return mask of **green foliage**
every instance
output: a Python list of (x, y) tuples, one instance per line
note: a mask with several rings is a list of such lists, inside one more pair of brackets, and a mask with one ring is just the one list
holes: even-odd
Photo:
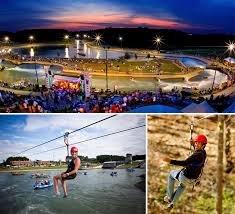
[(138, 160), (145, 160), (146, 159), (146, 155), (134, 155), (132, 158), (133, 161)]
[(198, 210), (199, 213), (206, 213), (213, 212), (215, 209), (215, 197), (212, 197), (214, 196), (207, 194), (205, 194), (197, 198), (197, 200), (195, 202), (195, 209)]
[(101, 163), (109, 161), (124, 161), (125, 159), (125, 157), (124, 156), (110, 155), (100, 155), (96, 157), (97, 161)]
[(235, 192), (234, 190), (227, 189), (224, 191), (223, 198), (223, 212), (226, 213), (235, 213), (235, 200), (234, 196)]
[[(212, 195), (208, 194), (203, 194), (202, 196), (198, 197), (196, 201), (195, 202), (195, 209), (196, 209), (198, 213), (209, 213), (214, 211), (215, 209), (216, 201), (216, 197)], [(230, 189), (225, 189), (223, 193), (223, 213), (235, 213), (235, 202), (234, 195), (235, 191), (234, 191)]]

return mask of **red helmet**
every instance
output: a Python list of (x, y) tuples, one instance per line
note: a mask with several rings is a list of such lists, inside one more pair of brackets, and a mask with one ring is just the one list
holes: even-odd
[(205, 144), (207, 144), (207, 137), (205, 135), (201, 134), (197, 136), (194, 141), (197, 142)]
[(78, 152), (78, 148), (74, 146), (75, 147), (72, 147), (70, 151), (71, 153), (74, 152)]

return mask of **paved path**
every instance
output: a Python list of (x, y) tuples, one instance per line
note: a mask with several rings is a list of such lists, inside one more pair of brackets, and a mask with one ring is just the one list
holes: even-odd
[(12, 92), (18, 95), (28, 95), (39, 96), (42, 94), (39, 92), (34, 92), (30, 91), (18, 90), (9, 88), (1, 87), (0, 86), (0, 90), (5, 91)]

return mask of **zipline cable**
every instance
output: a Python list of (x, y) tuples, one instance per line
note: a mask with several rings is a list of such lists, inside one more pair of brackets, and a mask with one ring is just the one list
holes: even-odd
[[(89, 141), (95, 140), (98, 139), (109, 136), (121, 133), (132, 130), (146, 126), (145, 124), (143, 125), (142, 125), (126, 129), (118, 131), (103, 135), (96, 137), (91, 138), (84, 140), (74, 143), (73, 143), (69, 145), (74, 145), (82, 143)], [(66, 147), (66, 145), (64, 146), (56, 147), (48, 150), (36, 153), (29, 155), (26, 156), (31, 156), (35, 155), (40, 154), (51, 151), (62, 148)]]
[[(70, 134), (71, 134), (86, 128), (96, 124), (104, 121), (113, 117), (117, 116), (117, 114), (115, 114), (100, 120), (85, 126), (70, 132), (67, 133)], [(33, 149), (46, 144), (61, 138), (65, 136), (63, 135), (60, 136), (50, 140), (37, 145), (22, 151), (12, 156), (15, 156), (25, 152)]]

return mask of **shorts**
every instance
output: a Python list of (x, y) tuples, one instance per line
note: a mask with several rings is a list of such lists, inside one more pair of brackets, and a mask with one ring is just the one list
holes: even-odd
[[(66, 178), (62, 178), (62, 180), (70, 180), (75, 178), (77, 174), (75, 172), (75, 174), (67, 176)], [(62, 173), (61, 175), (62, 177), (62, 174), (68, 173), (66, 172)]]

